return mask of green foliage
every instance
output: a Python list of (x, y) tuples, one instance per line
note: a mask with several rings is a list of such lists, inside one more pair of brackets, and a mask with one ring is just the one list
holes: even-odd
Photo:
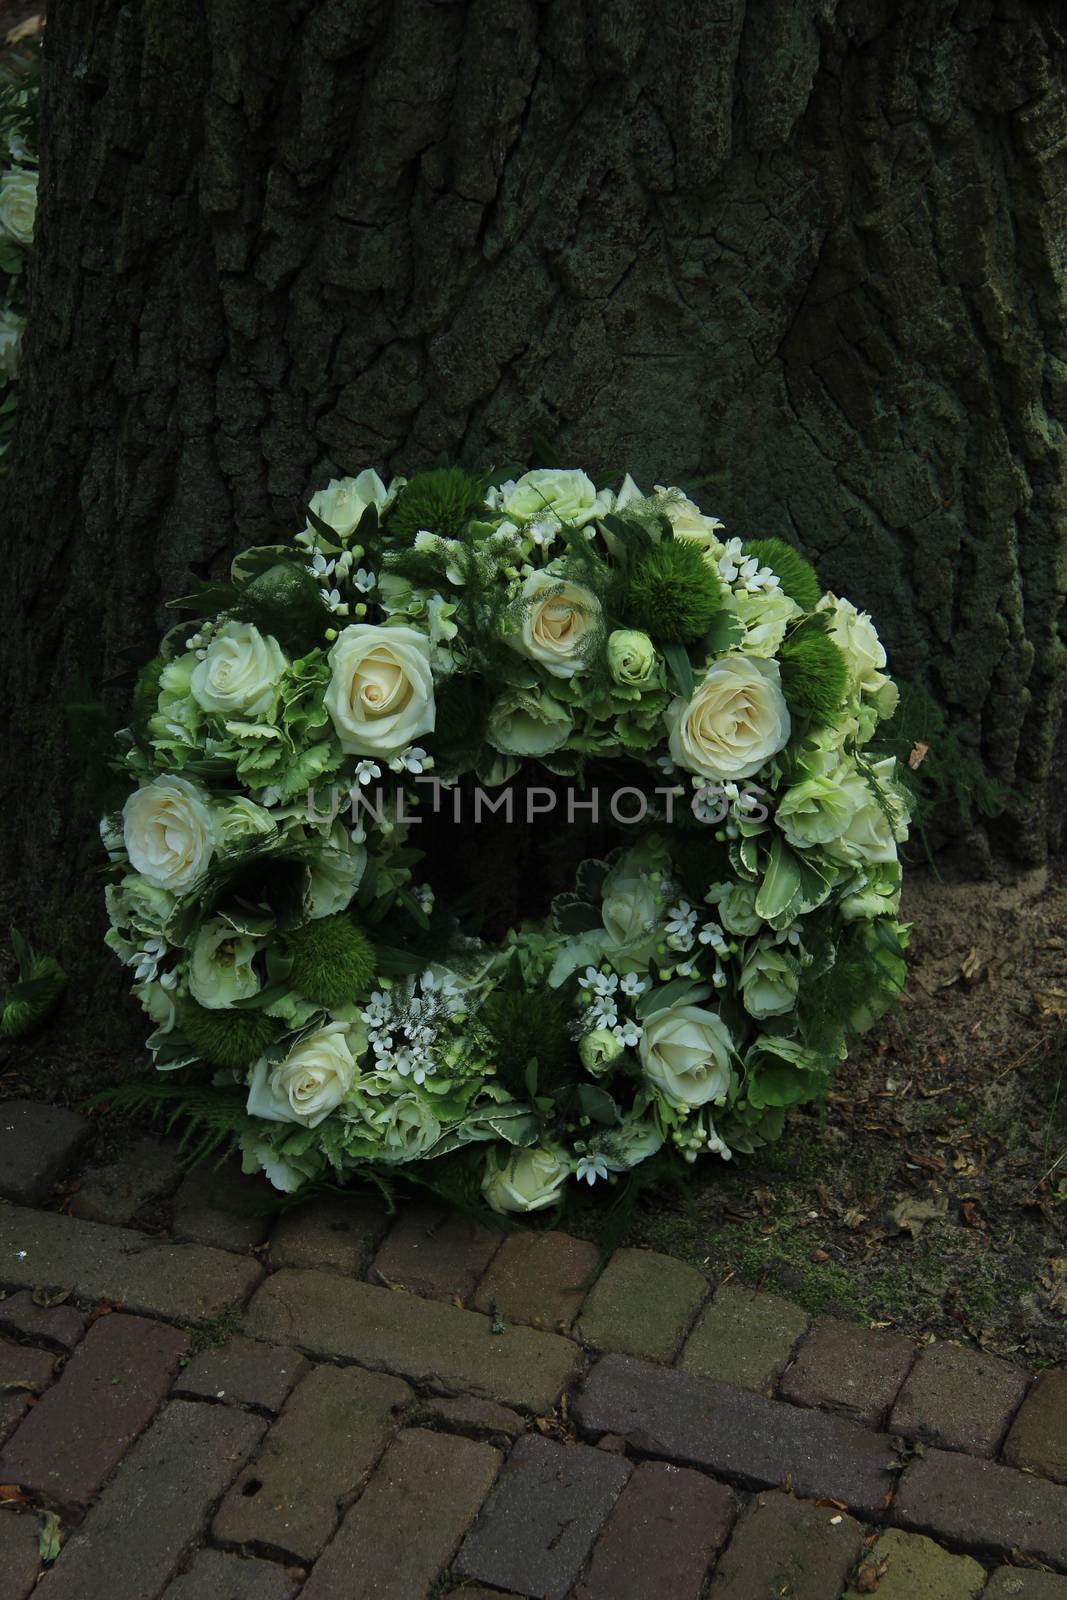
[(225, 1009), (205, 1008), (190, 1000), (181, 1010), (181, 1027), (190, 1043), (202, 1059), (212, 1065), (239, 1070), (251, 1066), (278, 1035), (278, 1025), (261, 1011), (253, 1009)]
[(160, 654), (147, 663), (139, 672), (133, 692), (130, 725), (132, 731), (142, 742), (148, 739), (148, 721), (157, 713), (160, 688), (160, 677), (167, 663)]
[(494, 696), (491, 686), (480, 677), (464, 674), (453, 674), (436, 689), (436, 719), (434, 733), (434, 750), (437, 766), (445, 772), (462, 772), (472, 769), (484, 744), (487, 719)]
[(113, 1086), (90, 1098), (90, 1106), (106, 1105), (134, 1116), (147, 1114), (160, 1121), (168, 1134), (184, 1123), (179, 1139), (179, 1156), (189, 1170), (213, 1156), (220, 1161), (249, 1129), (245, 1091), (179, 1080), (176, 1073), (163, 1080), (134, 1081)]
[(334, 915), (312, 920), (289, 932), (287, 944), (292, 960), (291, 978), (295, 987), (309, 1002), (329, 1008), (344, 1006), (365, 994), (375, 972), (375, 952), (365, 933), (352, 922), (346, 913), (340, 912)]
[(444, 467), (415, 475), (401, 491), (388, 517), (387, 528), (392, 538), (412, 542), (419, 531), (425, 530), (447, 538), (456, 538), (471, 517), (483, 507), (484, 491), (481, 482), (459, 467)]
[(742, 549), (745, 555), (756, 558), (761, 565), (768, 566), (779, 577), (781, 590), (809, 613), (815, 610), (822, 592), (814, 567), (786, 542), (778, 538), (774, 537), (744, 542)]
[(683, 539), (665, 539), (651, 547), (637, 560), (627, 585), (623, 601), (625, 619), (629, 625), (642, 629), (653, 637), (675, 643), (694, 643), (705, 635), (721, 603), (721, 589), (717, 575), (694, 542)]
[(785, 640), (779, 652), (779, 658), (783, 691), (791, 710), (795, 713), (822, 723), (830, 720), (841, 705), (848, 688), (848, 669), (844, 656), (838, 647), (821, 628), (803, 624)]
[(14, 927), (10, 929), (11, 946), (18, 965), (18, 978), (5, 995), (0, 1014), (0, 1037), (8, 1038), (21, 1037), (40, 1025), (54, 1007), (66, 986), (67, 980), (64, 970), (52, 956), (36, 954)]
[[(866, 752), (871, 762), (890, 753), (898, 758), (897, 781), (910, 793), (912, 820), (921, 835), (935, 812), (948, 812), (962, 829), (971, 830), (977, 816), (992, 818), (1004, 810), (1015, 797), (1011, 789), (991, 775), (974, 749), (965, 746), (943, 710), (921, 684), (897, 679), (900, 697), (894, 716), (882, 725)], [(914, 750), (922, 758), (915, 768), (908, 763)]]
[(489, 1058), (495, 1061), (498, 1077), (517, 1097), (524, 1098), (529, 1094), (526, 1075), (530, 1062), (536, 1057), (538, 1092), (548, 1092), (549, 1085), (566, 1081), (573, 1076), (574, 1043), (569, 1031), (571, 1016), (559, 993), (551, 990), (533, 992), (523, 989), (501, 989), (492, 994), (478, 1015), (489, 1034)]
[(259, 574), (238, 593), (232, 613), (241, 620), (254, 624), (262, 634), (273, 635), (288, 652), (299, 655), (321, 643), (330, 614), (324, 608), (319, 585), (302, 563), (282, 560)]

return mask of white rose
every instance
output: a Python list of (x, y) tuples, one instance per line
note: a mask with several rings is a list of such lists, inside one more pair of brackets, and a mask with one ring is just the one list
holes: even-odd
[(38, 177), (35, 172), (13, 168), (0, 181), (0, 232), (5, 232), (20, 245), (29, 246), (33, 240), (37, 202)]
[(519, 653), (539, 663), (553, 676), (568, 679), (584, 668), (583, 651), (598, 623), (601, 609), (596, 596), (586, 587), (555, 578), (545, 571), (534, 571), (522, 585), (523, 618), (519, 632), (509, 637), (508, 642)]
[(245, 796), (237, 796), (222, 806), (216, 808), (216, 818), (220, 840), (225, 849), (229, 849), (242, 841), (276, 832), (274, 821), (266, 809)]
[(352, 754), (392, 756), (434, 729), (436, 715), (429, 640), (415, 629), (356, 623), (344, 629), (329, 653), (333, 675), (324, 700), (344, 752)]
[(896, 862), (897, 844), (907, 837), (907, 818), (902, 796), (893, 779), (896, 758), (889, 757), (872, 765), (871, 770), (881, 789), (881, 799), (859, 772), (842, 786), (854, 808), (851, 818), (843, 832), (825, 847), (829, 855), (853, 865), (870, 865)]
[(519, 524), (545, 519), (554, 524), (566, 523), (579, 528), (611, 508), (614, 498), (610, 491), (598, 491), (587, 475), (579, 469), (532, 469), (513, 483), (503, 485), (497, 499), (497, 504), (511, 520)]
[(295, 1122), (313, 1129), (342, 1102), (356, 1075), (356, 1067), (347, 1042), (348, 1024), (334, 1021), (302, 1040), (281, 1063), (272, 1065), (262, 1058), (254, 1066), (246, 1107), (248, 1114), (275, 1121)]
[(212, 639), (202, 660), (198, 662), (191, 675), (190, 691), (195, 701), (206, 711), (231, 716), (259, 716), (271, 709), (277, 684), (289, 662), (273, 636), (264, 637), (254, 625), (232, 621), (225, 624)]
[(20, 347), (24, 328), (24, 319), (12, 311), (0, 309), (0, 378), (15, 378), (18, 372)]
[(367, 468), (356, 477), (330, 481), (326, 489), (318, 491), (310, 500), (310, 510), (321, 520), (343, 537), (352, 535), (369, 505), (375, 505), (380, 514), (393, 502), (401, 480), (395, 481), (388, 490), (375, 470)]
[(897, 687), (884, 672), (887, 661), (886, 653), (869, 614), (859, 611), (851, 602), (828, 593), (821, 600), (818, 607), (820, 611), (832, 610), (834, 616), (828, 634), (845, 656), (852, 688), (874, 703), (880, 717), (890, 717), (898, 704), (899, 694)]
[(656, 498), (661, 501), (660, 508), (670, 520), (675, 537), (687, 539), (699, 545), (705, 552), (717, 558), (722, 552), (724, 547), (718, 536), (724, 525), (718, 518), (705, 515), (696, 504), (679, 490), (661, 485), (655, 485)]
[(502, 1166), (496, 1152), (490, 1152), (481, 1188), (487, 1203), (497, 1213), (519, 1213), (543, 1209), (556, 1201), (559, 1189), (570, 1175), (571, 1168), (556, 1152), (543, 1146), (511, 1151)]
[(237, 1001), (250, 998), (260, 991), (260, 979), (254, 967), (254, 960), (261, 943), (250, 936), (239, 934), (227, 924), (218, 919), (205, 922), (198, 932), (192, 945), (189, 972), (189, 988), (194, 999), (207, 1009), (220, 1009), (232, 1006)]
[(727, 655), (714, 663), (696, 689), (691, 700), (675, 699), (665, 714), (670, 733), (669, 750), (676, 765), (710, 778), (727, 782), (751, 776), (788, 743), (791, 727), (789, 712), (781, 690), (778, 663), (741, 655)]
[(733, 1047), (731, 1036), (718, 1014), (694, 1005), (675, 1005), (654, 1013), (645, 1019), (639, 1051), (645, 1075), (672, 1105), (684, 1107), (694, 1107), (725, 1098), (730, 1085), (730, 1058)]
[(205, 872), (214, 855), (217, 845), (215, 822), (204, 791), (188, 780), (175, 776), (157, 778), (130, 796), (123, 809), (123, 834), (126, 851), (132, 866), (152, 885), (178, 893), (188, 888)]

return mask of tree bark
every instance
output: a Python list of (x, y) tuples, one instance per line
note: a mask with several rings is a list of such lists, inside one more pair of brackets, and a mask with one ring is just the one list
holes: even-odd
[(785, 534), (817, 561), (824, 583), (872, 610), (900, 676), (926, 681), (962, 738), (1018, 796), (1012, 812), (1015, 848), (1034, 859), (1058, 836), (1063, 778), (1063, 602), (1067, 500), (1066, 43), (1056, 0), (263, 0), (62, 0), (48, 22), (39, 237), (14, 472), (7, 485), (8, 572), (2, 600), (8, 728), (3, 851), (39, 939), (68, 952), (94, 927), (93, 817), (60, 708), (115, 672), (129, 653), (152, 654), (166, 600), (244, 545), (297, 522), (305, 496), (329, 478), (370, 464), (408, 473), (445, 452), (475, 465), (524, 460), (539, 433), (599, 477), (692, 483), (732, 534)]

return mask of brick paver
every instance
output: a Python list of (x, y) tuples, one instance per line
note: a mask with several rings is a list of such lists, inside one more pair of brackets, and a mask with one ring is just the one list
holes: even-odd
[(211, 1550), (200, 1550), (194, 1557), (188, 1571), (174, 1579), (165, 1591), (162, 1600), (293, 1600), (299, 1587), (299, 1580), (289, 1575), (283, 1566), (274, 1562)]
[(195, 1542), (211, 1507), (259, 1441), (267, 1425), (261, 1417), (220, 1406), (173, 1400), (128, 1454), (78, 1530), (64, 1546), (54, 1567), (46, 1574), (34, 1592), (34, 1600), (86, 1600), (98, 1596), (114, 1596), (116, 1600), (154, 1600), (190, 1546)]
[(1032, 1572), (1013, 1568), (1001, 1567), (993, 1574), (982, 1600), (1067, 1600), (1067, 1577), (1060, 1577), (1044, 1572)]
[(310, 1201), (284, 1214), (277, 1222), (270, 1237), (271, 1258), (275, 1267), (324, 1268), (354, 1277), (363, 1277), (389, 1222), (381, 1206), (354, 1195), (337, 1198), (323, 1197)]
[(72, 1163), (89, 1136), (92, 1127), (86, 1119), (64, 1108), (22, 1100), (10, 1100), (0, 1104), (0, 1195), (29, 1206), (43, 1203), (51, 1197), (56, 1181)]
[(447, 1567), (455, 1550), (493, 1484), (501, 1457), (490, 1445), (416, 1429), (402, 1431), (318, 1562), (301, 1594), (301, 1600), (423, 1600), (433, 1591), (438, 1574)]
[(87, 1220), (122, 1226), (129, 1224), (145, 1204), (166, 1194), (180, 1182), (182, 1172), (177, 1142), (146, 1138), (131, 1145), (119, 1160), (84, 1171), (78, 1187), (71, 1197), (69, 1206), (70, 1214)]
[(7, 1439), (18, 1425), (33, 1402), (33, 1398), (41, 1393), (51, 1381), (56, 1360), (55, 1355), (5, 1340), (0, 1340), (0, 1443)]
[(257, 1261), (198, 1246), (166, 1243), (132, 1230), (116, 1228), (0, 1203), (0, 1283), (19, 1288), (48, 1284), (68, 1287), (75, 1298), (91, 1305), (102, 1300), (134, 1312), (151, 1314), (179, 1322), (205, 1322), (248, 1295), (264, 1273)]
[(643, 1462), (635, 1468), (597, 1539), (585, 1579), (573, 1590), (574, 1600), (672, 1600), (699, 1600), (708, 1569), (717, 1551), (724, 1545), (736, 1518), (736, 1499), (729, 1489), (694, 1471), (663, 1462)]
[(860, 1525), (833, 1507), (812, 1504), (783, 1493), (758, 1495), (743, 1518), (719, 1562), (710, 1587), (709, 1600), (839, 1600), (846, 1579), (862, 1549), (863, 1534)]
[(1003, 1448), (1004, 1460), (1014, 1466), (1031, 1470), (1060, 1483), (1067, 1483), (1067, 1367), (1048, 1370), (1039, 1374), (1012, 1424)]
[(38, 1403), (0, 1453), (0, 1481), (14, 1484), (73, 1515), (86, 1508), (135, 1438), (146, 1427), (164, 1399), (180, 1359), (188, 1347), (188, 1336), (182, 1331), (135, 1316), (116, 1314), (99, 1318), (70, 1357), (59, 1380)]
[(342, 1504), (356, 1493), (380, 1456), (392, 1432), (396, 1415), (412, 1396), (409, 1387), (399, 1379), (359, 1369), (319, 1365), (301, 1380), (256, 1456), (239, 1476), (214, 1517), (212, 1533), (220, 1543), (263, 1546), (305, 1562), (313, 1561), (334, 1531)]
[(39, 1552), (39, 1518), (30, 1511), (8, 1505), (0, 1507), (0, 1572), (5, 1600), (28, 1600), (42, 1565)]
[(815, 1321), (809, 1334), (780, 1382), (780, 1392), (797, 1404), (828, 1407), (876, 1427), (885, 1419), (915, 1357), (915, 1344), (904, 1337), (823, 1316)]
[(562, 1600), (575, 1581), (601, 1527), (630, 1476), (630, 1464), (616, 1456), (581, 1445), (568, 1447), (547, 1438), (526, 1436), (515, 1444), (495, 1489), (463, 1545), (453, 1569), (460, 1575), (539, 1600)]
[(1067, 1569), (1067, 1489), (1014, 1469), (952, 1452), (932, 1450), (906, 1470), (893, 1506), (893, 1520), (977, 1553), (1005, 1555), (1017, 1549), (1056, 1568)]
[(251, 1200), (269, 1193), (261, 1182), (252, 1183), (242, 1172), (239, 1161), (231, 1159), (218, 1166), (203, 1163), (184, 1178), (175, 1196), (173, 1208), (173, 1233), (176, 1238), (202, 1245), (234, 1251), (257, 1246), (266, 1239), (270, 1218), (249, 1208)]
[(892, 1440), (847, 1419), (824, 1412), (813, 1411), (627, 1357), (609, 1356), (599, 1361), (573, 1403), (572, 1412), (583, 1434), (595, 1436), (602, 1433), (621, 1434), (636, 1450), (702, 1467), (716, 1474), (757, 1486), (773, 1486), (789, 1478), (799, 1495), (838, 1499), (858, 1514), (881, 1515), (895, 1481), (891, 1471), (895, 1456)]
[(665, 1362), (672, 1360), (707, 1292), (707, 1281), (694, 1268), (659, 1253), (634, 1249), (619, 1249), (614, 1254), (588, 1296), (576, 1328), (576, 1336), (594, 1349), (622, 1353)]
[(486, 1228), (462, 1214), (427, 1205), (407, 1206), (383, 1240), (368, 1274), (370, 1281), (390, 1287), (396, 1286), (428, 1298), (466, 1303), (492, 1260), (504, 1237), (499, 1231)]
[(429, 1427), (504, 1444), (522, 1434), (526, 1427), (526, 1419), (511, 1409), (495, 1402), (464, 1395), (452, 1396), (428, 1396), (413, 1402), (406, 1415), (407, 1424), (414, 1427)]
[(677, 1365), (692, 1374), (762, 1391), (768, 1389), (787, 1364), (797, 1344), (809, 1326), (809, 1318), (801, 1308), (779, 1296), (732, 1283), (721, 1286), (699, 1318), (680, 1355)]
[(976, 1600), (982, 1593), (986, 1579), (986, 1570), (970, 1557), (951, 1554), (925, 1536), (890, 1528), (864, 1555), (844, 1600), (859, 1600), (862, 1595), (872, 1593), (872, 1583), (880, 1600)]
[(290, 1349), (235, 1335), (222, 1346), (203, 1350), (185, 1365), (174, 1380), (173, 1393), (192, 1398), (217, 1400), (227, 1404), (246, 1405), (272, 1413), (279, 1411), (293, 1387), (308, 1369), (308, 1363), (299, 1353)]
[(559, 1335), (510, 1326), (503, 1335), (493, 1335), (488, 1317), (376, 1286), (349, 1280), (327, 1273), (286, 1269), (273, 1275), (253, 1297), (246, 1324), (256, 1336), (293, 1344), (313, 1354), (350, 1359), (397, 1374), (444, 1392), (462, 1390), (538, 1413), (549, 1410), (580, 1364), (581, 1351)]
[(1016, 1367), (985, 1352), (965, 1349), (949, 1342), (926, 1346), (908, 1377), (890, 1416), (890, 1429), (901, 1436), (976, 1455), (994, 1455), (1027, 1389), (1027, 1376)]
[(595, 1244), (557, 1232), (526, 1231), (508, 1234), (482, 1279), (472, 1302), (475, 1309), (488, 1312), (495, 1303), (505, 1320), (568, 1333), (587, 1295), (589, 1282), (599, 1265), (600, 1253)]
[(72, 1304), (38, 1305), (29, 1290), (22, 1290), (0, 1298), (0, 1331), (53, 1348), (65, 1351), (70, 1349), (83, 1337), (88, 1318)]

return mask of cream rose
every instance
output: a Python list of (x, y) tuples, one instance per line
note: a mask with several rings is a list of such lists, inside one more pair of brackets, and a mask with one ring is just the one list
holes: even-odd
[(294, 1122), (313, 1129), (341, 1103), (355, 1079), (356, 1067), (347, 1042), (348, 1024), (335, 1021), (303, 1039), (281, 1063), (272, 1065), (262, 1058), (254, 1066), (246, 1107), (248, 1114), (274, 1121)]
[(289, 663), (275, 638), (261, 635), (255, 625), (232, 621), (225, 624), (212, 639), (204, 655), (192, 671), (190, 685), (191, 696), (203, 710), (231, 717), (256, 717), (269, 711), (274, 699), (278, 682)]
[(38, 178), (36, 173), (13, 168), (0, 181), (0, 233), (5, 232), (20, 245), (29, 246), (33, 241), (37, 203)]
[(791, 726), (789, 712), (781, 690), (778, 663), (738, 654), (723, 657), (713, 664), (689, 701), (676, 698), (666, 712), (670, 754), (676, 765), (709, 778), (723, 781), (740, 779), (753, 775), (788, 742)]
[(260, 989), (260, 979), (254, 967), (254, 960), (261, 943), (250, 936), (239, 934), (226, 923), (216, 919), (207, 922), (199, 929), (191, 948), (189, 971), (189, 989), (194, 999), (207, 1009), (222, 1009), (255, 995)]
[(538, 663), (553, 676), (569, 679), (585, 667), (583, 652), (599, 620), (601, 608), (596, 596), (585, 587), (553, 577), (546, 571), (535, 571), (524, 582), (521, 593), (523, 619), (518, 633), (510, 636), (508, 641), (515, 650)]
[(853, 689), (873, 703), (880, 717), (890, 717), (895, 710), (899, 699), (898, 688), (884, 672), (887, 661), (886, 653), (869, 614), (859, 611), (853, 603), (828, 593), (817, 606), (820, 611), (833, 611), (829, 635), (845, 656)]
[(655, 492), (664, 513), (669, 518), (675, 537), (687, 539), (701, 546), (704, 551), (715, 557), (722, 553), (723, 545), (718, 536), (724, 525), (718, 518), (705, 515), (696, 504), (679, 490), (661, 485), (655, 485)]
[(730, 1058), (733, 1047), (731, 1036), (718, 1014), (694, 1005), (675, 1005), (646, 1017), (639, 1052), (645, 1075), (673, 1106), (694, 1107), (724, 1098), (730, 1086)]
[(433, 731), (436, 717), (429, 639), (410, 627), (357, 624), (345, 628), (330, 651), (331, 679), (324, 701), (345, 753), (389, 757), (398, 753), (420, 736)]
[(565, 744), (573, 729), (573, 720), (568, 710), (542, 690), (511, 689), (506, 691), (494, 703), (489, 715), (486, 736), (493, 748), (506, 755), (519, 756), (542, 756), (559, 749)]
[(123, 838), (130, 863), (150, 884), (179, 894), (190, 886), (206, 871), (217, 849), (216, 824), (203, 790), (188, 780), (173, 775), (158, 778), (130, 795), (123, 809)]
[(614, 496), (608, 491), (598, 491), (587, 475), (579, 469), (550, 469), (533, 469), (512, 483), (503, 485), (496, 498), (496, 502), (508, 518), (519, 524), (546, 519), (554, 523), (566, 523), (579, 528), (611, 508)]
[(498, 1213), (520, 1213), (543, 1209), (553, 1204), (558, 1198), (558, 1191), (570, 1175), (571, 1169), (559, 1153), (544, 1147), (533, 1147), (512, 1151), (502, 1165), (496, 1152), (490, 1154), (482, 1184), (482, 1192), (489, 1207)]
[(352, 535), (368, 507), (374, 504), (380, 513), (391, 503), (402, 480), (397, 480), (387, 489), (376, 471), (368, 468), (354, 478), (331, 480), (325, 489), (317, 492), (309, 502), (311, 511), (322, 521), (343, 537)]

